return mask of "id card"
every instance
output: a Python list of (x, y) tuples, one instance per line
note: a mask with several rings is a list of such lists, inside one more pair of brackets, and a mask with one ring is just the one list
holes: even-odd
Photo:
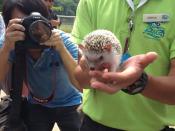
[(143, 22), (166, 22), (170, 21), (169, 15), (167, 14), (144, 14), (143, 17)]

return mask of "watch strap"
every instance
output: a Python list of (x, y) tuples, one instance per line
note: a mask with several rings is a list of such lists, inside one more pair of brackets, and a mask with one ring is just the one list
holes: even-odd
[(144, 90), (147, 84), (148, 80), (148, 75), (144, 72), (143, 72), (138, 80), (134, 82), (134, 83), (130, 85), (126, 88), (125, 88), (121, 90), (128, 94), (133, 95), (140, 93)]

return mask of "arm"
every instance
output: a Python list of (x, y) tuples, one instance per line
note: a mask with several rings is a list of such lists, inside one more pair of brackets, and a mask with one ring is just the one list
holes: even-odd
[[(59, 50), (58, 47), (55, 48), (59, 53), (63, 61), (63, 63), (69, 75), (70, 80), (75, 87), (79, 90), (81, 91), (80, 85), (79, 84), (74, 75), (74, 71), (77, 65), (77, 64), (76, 62), (68, 51), (65, 46), (61, 46), (61, 48), (59, 45)], [(63, 43), (60, 45), (65, 45)], [(60, 41), (62, 42), (64, 41)]]
[(145, 89), (145, 90), (141, 93), (145, 96), (159, 101), (164, 103), (171, 104), (175, 104), (175, 59), (171, 61), (170, 71), (168, 75), (169, 76), (165, 76), (157, 77), (149, 76), (149, 79), (148, 84)]
[[(45, 43), (44, 44), (48, 46), (53, 46), (58, 53), (59, 53), (61, 57), (65, 68), (69, 76), (70, 80), (75, 87), (79, 90), (81, 91), (81, 89), (78, 82), (75, 77), (74, 75), (74, 71), (77, 65), (76, 61), (74, 59), (71, 55), (64, 43), (65, 42), (64, 38), (63, 41), (60, 37), (60, 32), (55, 30), (54, 30), (52, 35), (50, 39), (50, 40)], [(68, 42), (72, 44), (74, 43), (70, 42)], [(72, 50), (75, 51), (77, 50)]]
[(11, 65), (9, 61), (7, 60), (9, 60), (10, 52), (14, 49), (14, 45), (16, 41), (23, 40), (24, 40), (25, 36), (23, 31), (25, 30), (23, 26), (17, 23), (19, 23), (22, 21), (19, 19), (13, 19), (12, 21), (11, 19), (8, 25), (6, 30), (4, 44), (3, 44), (1, 49), (0, 50), (0, 82), (3, 82), (5, 79), (9, 71)]
[(87, 88), (85, 87), (90, 86), (90, 82), (91, 78), (89, 74), (89, 70), (88, 66), (85, 61), (85, 58), (82, 56), (82, 57), (78, 59), (80, 59), (78, 63), (79, 63), (75, 70), (74, 75), (75, 73), (75, 76), (79, 83), (82, 88)]
[(9, 54), (10, 54), (8, 49), (6, 48), (5, 43), (2, 48), (0, 50), (0, 82), (3, 82), (5, 79), (9, 70), (10, 66), (10, 64), (8, 60), (9, 56)]

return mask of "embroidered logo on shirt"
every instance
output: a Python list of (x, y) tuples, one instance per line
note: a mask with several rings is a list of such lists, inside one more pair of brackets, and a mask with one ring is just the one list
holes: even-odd
[(160, 26), (162, 25), (158, 22), (151, 22), (153, 23), (148, 23), (148, 25), (144, 31), (143, 33), (148, 37), (154, 39), (159, 39), (164, 37), (165, 33), (165, 31), (163, 27)]

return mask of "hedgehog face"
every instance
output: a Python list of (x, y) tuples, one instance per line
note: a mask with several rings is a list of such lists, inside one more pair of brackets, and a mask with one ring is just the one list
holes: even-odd
[(116, 71), (116, 70), (120, 63), (121, 54), (117, 54), (119, 53), (115, 50), (116, 49), (111, 47), (113, 46), (108, 46), (108, 49), (104, 50), (101, 52), (97, 53), (96, 51), (92, 50), (90, 50), (81, 45), (82, 46), (78, 46), (80, 47), (85, 58), (90, 70), (103, 70), (107, 68), (110, 71)]
[(110, 70), (112, 65), (113, 65), (113, 61), (115, 58), (115, 54), (111, 52), (108, 52), (108, 51), (97, 54), (93, 52), (89, 51), (85, 51), (84, 54), (86, 60), (88, 64), (90, 70), (104, 70), (106, 68)]
[(119, 66), (121, 54), (121, 47), (118, 40), (112, 32), (104, 30), (97, 30), (87, 35), (84, 40), (82, 45), (79, 46), (81, 49), (84, 56), (86, 60), (90, 70), (103, 70), (106, 68), (110, 71), (115, 71), (118, 66)]

